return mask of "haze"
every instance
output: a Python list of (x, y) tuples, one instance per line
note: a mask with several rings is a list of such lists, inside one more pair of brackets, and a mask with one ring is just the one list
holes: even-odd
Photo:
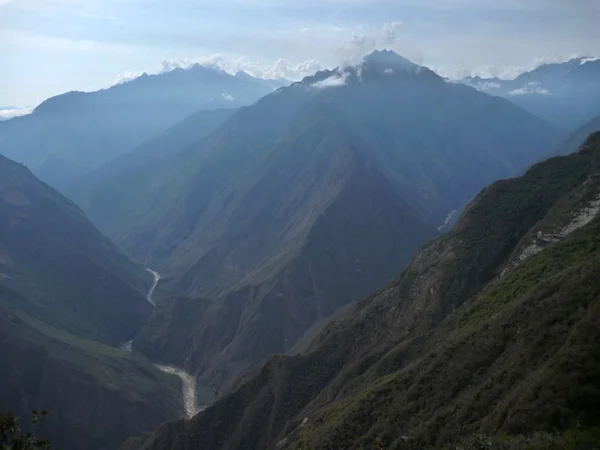
[(566, 60), (574, 55), (600, 55), (599, 0), (421, 0), (245, 0), (1, 0), (0, 5), (0, 57), (3, 63), (0, 73), (0, 106), (20, 108), (34, 106), (46, 98), (71, 90), (97, 90), (146, 72), (152, 73), (195, 61), (217, 63), (224, 69), (234, 71), (243, 69), (260, 77), (298, 79), (320, 68), (331, 68), (343, 60), (385, 46), (413, 60), (453, 77), (473, 74), (512, 77), (543, 62)]

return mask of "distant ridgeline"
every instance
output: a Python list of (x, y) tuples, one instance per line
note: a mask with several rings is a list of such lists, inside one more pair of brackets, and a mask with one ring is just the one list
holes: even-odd
[(71, 92), (53, 97), (40, 104), (31, 114), (0, 122), (0, 149), (4, 155), (28, 166), (40, 178), (64, 192), (75, 182), (114, 158), (130, 152), (140, 145), (200, 110), (213, 110), (223, 108), (235, 108), (250, 104), (279, 87), (286, 84), (285, 80), (263, 80), (241, 73), (230, 75), (217, 68), (196, 65), (188, 69), (181, 68), (155, 75), (144, 74), (134, 80), (94, 92)]
[[(150, 261), (162, 277), (159, 296), (166, 297), (134, 341), (134, 347), (147, 356), (183, 368), (199, 377), (199, 384), (211, 392), (223, 392), (235, 379), (271, 353), (286, 353), (316, 323), (391, 280), (425, 241), (434, 237), (450, 212), (463, 206), (490, 182), (519, 173), (558, 144), (560, 134), (553, 126), (500, 98), (492, 97), (467, 86), (447, 82), (438, 75), (391, 52), (374, 52), (358, 67), (321, 72), (268, 95), (252, 105), (235, 111), (213, 132), (175, 152), (122, 168), (114, 177), (109, 176), (81, 203), (92, 220), (135, 260)], [(204, 123), (207, 115), (179, 127), (179, 131)], [(177, 134), (167, 133), (160, 140), (166, 142)]]

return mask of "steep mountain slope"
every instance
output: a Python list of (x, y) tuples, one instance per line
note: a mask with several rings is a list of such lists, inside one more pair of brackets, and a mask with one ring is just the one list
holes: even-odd
[[(495, 179), (515, 173), (551, 146), (556, 134), (552, 127), (502, 99), (490, 97), (466, 86), (447, 83), (426, 68), (419, 67), (388, 51), (372, 54), (361, 67), (321, 73), (269, 95), (252, 106), (239, 110), (220, 128), (197, 145), (190, 146), (172, 158), (157, 161), (149, 174), (154, 188), (130, 200), (119, 215), (105, 211), (106, 231), (136, 259), (148, 262), (163, 275), (162, 291), (176, 294), (156, 314), (134, 345), (149, 355), (183, 367), (202, 376), (205, 382), (223, 385), (269, 352), (286, 352), (313, 323), (385, 282), (407, 262), (414, 249), (431, 237), (450, 211), (467, 202), (481, 187)], [(182, 311), (176, 320), (174, 311)]]
[(0, 269), (2, 274), (0, 284), (21, 294), (26, 299), (20, 300), (17, 307), (39, 319), (79, 335), (112, 344), (118, 344), (131, 338), (148, 317), (151, 309), (143, 294), (152, 278), (143, 267), (133, 263), (119, 252), (110, 241), (98, 232), (74, 204), (37, 179), (23, 166), (0, 156)]
[(149, 429), (168, 419), (180, 416), (183, 409), (176, 380), (161, 373), (143, 358), (135, 358), (103, 344), (116, 345), (131, 339), (147, 318), (151, 309), (143, 293), (151, 283), (151, 277), (144, 268), (128, 260), (103, 236), (97, 231), (74, 204), (34, 177), (27, 168), (0, 155), (0, 346), (2, 350), (0, 369), (0, 407), (26, 419), (33, 409), (46, 409), (52, 413), (42, 429), (58, 448), (70, 450), (88, 449), (113, 450), (129, 435)]
[(7, 304), (7, 297), (14, 299), (18, 295), (3, 288), (0, 297), (0, 344), (2, 348), (2, 363), (0, 367), (0, 393), (2, 410), (11, 411), (21, 418), (21, 423), (27, 427), (27, 420), (33, 409), (49, 411), (49, 415), (42, 423), (40, 433), (51, 440), (54, 448), (68, 450), (111, 450), (117, 448), (129, 435), (150, 431), (164, 421), (182, 416), (183, 410), (178, 380), (157, 370), (146, 360), (95, 342), (82, 340), (40, 322)]
[(462, 82), (493, 95), (500, 96), (510, 100), (524, 109), (566, 130), (572, 130), (596, 116), (600, 113), (600, 59), (586, 58), (576, 58), (564, 63), (542, 65), (534, 70), (522, 74), (514, 80), (488, 79), (477, 77), (467, 77)]
[(314, 340), (307, 353), (292, 357), (276, 356), (236, 383), (233, 390), (192, 420), (167, 423), (151, 435), (127, 441), (123, 450), (174, 450), (190, 448), (232, 449), (301, 448), (369, 448), (379, 436), (387, 448), (417, 448), (448, 444), (475, 433), (516, 435), (533, 431), (557, 431), (600, 426), (600, 357), (598, 350), (600, 315), (600, 134), (594, 134), (577, 153), (538, 164), (520, 178), (500, 181), (483, 190), (467, 208), (454, 230), (424, 247), (393, 283), (359, 302), (352, 314), (334, 321)]
[(118, 157), (79, 179), (66, 189), (68, 195), (85, 211), (96, 226), (103, 229), (113, 216), (126, 217), (131, 203), (141, 196), (152, 191), (157, 171), (160, 172), (158, 165), (162, 164), (163, 159), (170, 157), (187, 147), (198, 142), (222, 125), (233, 113), (232, 109), (201, 110), (157, 136), (146, 142), (132, 152)]
[(63, 189), (79, 176), (88, 172), (118, 156), (131, 151), (151, 137), (174, 125), (198, 110), (237, 107), (251, 103), (282, 85), (280, 82), (267, 82), (250, 77), (232, 76), (218, 69), (197, 65), (189, 69), (178, 69), (158, 75), (144, 75), (129, 82), (96, 92), (71, 92), (48, 99), (36, 108), (32, 114), (0, 123), (0, 148), (5, 156), (24, 163), (43, 179), (58, 188)]
[(586, 140), (589, 135), (598, 131), (600, 131), (600, 116), (597, 116), (571, 133), (568, 138), (556, 148), (553, 155), (565, 155), (578, 149)]
[[(204, 375), (205, 380), (218, 385), (231, 380), (240, 372), (269, 353), (286, 351), (315, 321), (331, 314), (349, 299), (364, 295), (373, 287), (391, 278), (395, 270), (405, 264), (420, 242), (434, 236), (434, 230), (404, 201), (398, 196), (375, 167), (369, 167), (364, 158), (336, 127), (328, 128), (324, 117), (311, 114), (311, 118), (327, 129), (323, 141), (309, 147), (311, 151), (292, 154), (285, 152), (273, 155), (270, 176), (259, 180), (248, 192), (254, 204), (242, 197), (226, 236), (213, 244), (215, 248), (177, 281), (189, 292), (200, 291), (198, 272), (223, 264), (235, 264), (245, 277), (223, 297), (213, 301), (177, 299), (168, 301), (160, 307), (134, 345), (146, 354), (183, 364)], [(214, 270), (202, 276), (223, 283), (234, 278), (222, 270)], [(240, 228), (236, 216), (255, 223)], [(190, 318), (173, 317), (173, 309)], [(298, 137), (302, 142), (311, 136), (316, 128), (310, 127), (311, 135)], [(295, 152), (299, 147), (293, 144), (288, 150)]]

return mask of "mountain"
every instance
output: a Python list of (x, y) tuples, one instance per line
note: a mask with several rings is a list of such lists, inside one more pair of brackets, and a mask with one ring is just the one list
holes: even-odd
[(201, 384), (220, 390), (267, 354), (287, 352), (313, 324), (392, 278), (422, 243), (433, 237), (449, 212), (464, 204), (490, 181), (514, 174), (555, 144), (556, 129), (503, 99), (491, 97), (467, 86), (448, 83), (428, 69), (413, 64), (389, 51), (372, 54), (361, 67), (324, 71), (267, 96), (251, 106), (238, 109), (221, 127), (198, 143), (147, 166), (137, 177), (148, 181), (131, 195), (116, 185), (98, 211), (86, 210), (90, 217), (101, 217), (103, 230), (133, 258), (147, 262), (163, 276), (157, 294), (164, 299), (134, 342), (134, 347), (151, 358), (180, 366), (200, 377)]
[(27, 168), (0, 156), (0, 222), (1, 238), (0, 245), (2, 285), (22, 295), (27, 300), (18, 300), (18, 307), (39, 319), (83, 337), (87, 337), (110, 344), (117, 345), (132, 338), (150, 314), (151, 308), (143, 293), (151, 284), (152, 277), (143, 267), (132, 262), (122, 254), (94, 227), (74, 204), (33, 176)]
[(176, 124), (191, 114), (203, 109), (234, 108), (252, 103), (282, 85), (279, 81), (257, 80), (253, 78), (230, 75), (218, 69), (196, 65), (188, 69), (179, 69), (156, 75), (143, 75), (131, 81), (95, 92), (71, 92), (48, 99), (38, 106), (31, 114), (0, 123), (0, 147), (4, 155), (25, 164), (53, 186), (62, 189), (79, 177), (121, 155), (131, 151), (153, 136)]
[(574, 151), (580, 147), (585, 141), (588, 136), (600, 130), (600, 116), (597, 116), (574, 131), (569, 136), (555, 151), (555, 155), (565, 155)]
[(66, 189), (66, 193), (84, 209), (88, 212), (90, 219), (99, 227), (104, 227), (112, 215), (126, 215), (131, 202), (142, 193), (152, 189), (156, 170), (160, 171), (156, 164), (161, 164), (163, 159), (175, 155), (183, 149), (201, 140), (222, 125), (235, 111), (231, 109), (216, 109), (199, 111), (155, 137), (147, 141), (131, 152), (118, 157), (103, 165), (76, 181)]
[(6, 106), (4, 107), (0, 106), (0, 121), (10, 120), (11, 118), (21, 116), (30, 113), (31, 111), (28, 107), (23, 108), (19, 108), (12, 106)]
[(130, 340), (147, 319), (151, 310), (144, 294), (151, 284), (152, 276), (142, 267), (132, 262), (120, 253), (111, 242), (97, 231), (76, 206), (53, 189), (34, 177), (26, 167), (0, 156), (0, 345), (2, 349), (2, 363), (0, 367), (0, 389), (1, 407), (20, 416), (24, 422), (33, 409), (47, 409), (51, 414), (42, 428), (58, 449), (114, 449), (131, 433), (146, 431), (166, 420), (180, 416), (183, 409), (177, 381), (161, 373), (143, 358), (129, 356), (123, 351), (111, 347)]
[(292, 449), (371, 448), (379, 437), (385, 448), (509, 448), (595, 448), (600, 431), (600, 356), (598, 348), (600, 333), (600, 133), (591, 136), (578, 152), (537, 164), (521, 177), (499, 181), (484, 189), (467, 207), (455, 228), (426, 245), (390, 284), (359, 301), (352, 311), (328, 324), (302, 355), (271, 357), (236, 383), (231, 391), (192, 420), (166, 423), (152, 434), (129, 440), (122, 450), (176, 450), (188, 448), (235, 449)]
[(576, 58), (567, 62), (543, 65), (529, 72), (525, 72), (514, 80), (488, 79), (477, 77), (466, 77), (461, 82), (486, 92), (490, 94), (506, 98), (528, 111), (548, 121), (565, 130), (572, 130), (600, 114), (600, 59), (588, 58)]

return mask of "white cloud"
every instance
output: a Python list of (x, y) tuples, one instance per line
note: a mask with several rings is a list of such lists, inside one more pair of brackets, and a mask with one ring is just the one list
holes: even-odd
[(161, 72), (167, 72), (179, 68), (189, 68), (195, 64), (199, 64), (208, 67), (217, 68), (226, 72), (232, 74), (242, 71), (258, 78), (269, 79), (274, 79), (283, 78), (296, 81), (313, 74), (322, 69), (321, 63), (315, 60), (310, 59), (299, 63), (293, 63), (285, 59), (279, 59), (270, 64), (259, 61), (253, 61), (243, 57), (235, 58), (217, 54), (206, 57), (190, 58), (184, 58), (176, 60), (164, 60), (160, 63), (162, 67)]
[(340, 87), (346, 85), (347, 79), (350, 73), (344, 72), (340, 74), (338, 73), (323, 80), (316, 82), (310, 86), (316, 89), (323, 89), (335, 87)]
[(235, 97), (228, 93), (223, 93), (222, 96), (224, 100), (231, 101), (235, 100)]
[(600, 57), (586, 57), (581, 60), (581, 65), (583, 65), (587, 63), (592, 62), (599, 61), (600, 59)]
[(33, 111), (34, 107), (26, 107), (18, 108), (8, 107), (6, 108), (0, 108), (0, 121), (9, 119), (29, 114)]
[(337, 52), (339, 56), (339, 67), (356, 67), (361, 64), (365, 56), (376, 50), (391, 50), (415, 63), (418, 65), (423, 65), (423, 59), (421, 50), (407, 40), (401, 38), (400, 31), (403, 27), (403, 22), (399, 20), (384, 23), (380, 28), (373, 28), (365, 26), (359, 26), (354, 29), (351, 37), (347, 43), (339, 48)]
[[(493, 78), (498, 78), (502, 80), (513, 80), (523, 73), (528, 72), (547, 64), (558, 64), (567, 62), (577, 58), (582, 58), (580, 54), (570, 54), (565, 56), (555, 55), (538, 56), (532, 59), (530, 63), (520, 66), (495, 66), (491, 65), (481, 66), (474, 69), (458, 68), (446, 69), (430, 67), (435, 71), (442, 76), (455, 80), (460, 80), (469, 77), (480, 77), (484, 79)], [(582, 64), (587, 59), (595, 59), (590, 57), (583, 57)], [(496, 88), (492, 85), (487, 85), (488, 88)], [(480, 90), (480, 85), (474, 87)]]
[(116, 75), (114, 82), (113, 80), (113, 85), (121, 84), (135, 79), (142, 75), (142, 73), (134, 71), (130, 71), (128, 72), (123, 72)]
[(510, 91), (508, 94), (512, 96), (527, 95), (552, 95), (548, 90), (543, 88), (536, 82), (531, 82), (521, 88)]
[(403, 21), (394, 21), (385, 23), (382, 27), (382, 36), (385, 43), (392, 44), (398, 39), (399, 32), (403, 25)]
[(491, 81), (487, 81), (483, 80), (485, 81), (472, 81), (465, 83), (472, 87), (480, 91), (484, 91), (484, 92), (496, 90), (501, 88), (501, 85), (497, 82)]
[(393, 69), (389, 68), (388, 68), (384, 70), (384, 73), (387, 74), (392, 74), (394, 73)]

